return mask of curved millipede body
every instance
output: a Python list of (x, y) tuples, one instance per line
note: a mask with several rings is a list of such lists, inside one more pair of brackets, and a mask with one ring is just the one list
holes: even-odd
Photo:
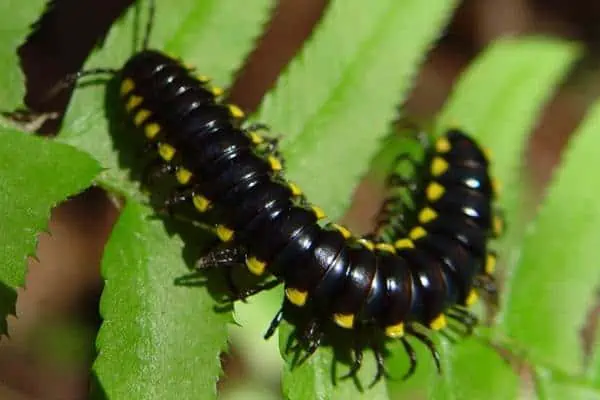
[[(84, 76), (108, 74), (117, 76), (122, 108), (134, 130), (144, 136), (150, 149), (156, 154), (152, 173), (172, 175), (178, 186), (165, 202), (166, 209), (176, 213), (180, 206), (192, 207), (194, 220), (210, 226), (221, 243), (198, 261), (196, 269), (219, 268), (226, 270), (229, 284), (236, 297), (242, 298), (283, 283), (286, 291), (282, 306), (264, 336), (270, 337), (290, 310), (305, 315), (305, 321), (296, 325), (296, 336), (305, 346), (308, 356), (318, 348), (325, 334), (345, 329), (354, 339), (354, 361), (349, 376), (360, 368), (363, 348), (372, 347), (377, 361), (376, 381), (384, 375), (385, 340), (400, 340), (410, 358), (409, 376), (416, 368), (416, 354), (407, 338), (416, 338), (429, 348), (439, 368), (438, 354), (427, 332), (446, 330), (448, 318), (471, 330), (477, 319), (466, 310), (476, 299), (476, 290), (494, 291), (493, 271), (496, 257), (488, 248), (488, 241), (501, 232), (501, 220), (492, 209), (497, 190), (489, 174), (489, 160), (477, 143), (458, 130), (452, 130), (425, 146), (422, 163), (401, 155), (397, 162), (408, 161), (416, 170), (411, 178), (393, 174), (389, 180), (393, 188), (408, 188), (411, 199), (391, 193), (380, 215), (379, 225), (373, 234), (361, 239), (337, 224), (320, 225), (324, 212), (307, 201), (299, 188), (284, 178), (282, 161), (277, 150), (277, 141), (261, 135), (265, 125), (244, 125), (244, 113), (239, 107), (221, 102), (222, 90), (210, 85), (207, 78), (197, 75), (177, 59), (147, 48), (151, 19), (147, 26), (143, 50), (133, 55), (120, 70), (102, 69), (83, 71), (66, 78), (58, 88), (72, 83)], [(246, 290), (237, 289), (231, 272), (241, 266), (264, 280)]]
[[(235, 106), (224, 104), (218, 100), (221, 90), (210, 87), (205, 78), (197, 77), (180, 62), (159, 52), (146, 50), (133, 56), (120, 71), (120, 90), (123, 107), (136, 129), (143, 133), (162, 163), (161, 170), (175, 174), (180, 187), (167, 202), (169, 209), (187, 203), (195, 208), (198, 220), (214, 225), (214, 231), (223, 243), (199, 261), (198, 268), (221, 267), (229, 271), (242, 263), (253, 275), (274, 277), (271, 282), (236, 294), (243, 297), (283, 282), (285, 289), (285, 299), (267, 334), (271, 335), (290, 307), (303, 310), (309, 316), (307, 325), (298, 328), (298, 335), (310, 354), (321, 344), (325, 325), (332, 322), (340, 328), (356, 332), (356, 341), (366, 335), (368, 340), (356, 344), (352, 374), (360, 367), (363, 346), (374, 348), (378, 363), (377, 380), (384, 374), (382, 339), (400, 339), (411, 357), (411, 374), (416, 364), (414, 352), (406, 336), (411, 335), (426, 343), (437, 360), (437, 352), (423, 330), (440, 330), (446, 327), (447, 316), (471, 328), (476, 319), (464, 309), (476, 299), (475, 289), (481, 279), (490, 281), (495, 257), (487, 249), (488, 241), (494, 234), (493, 187), (488, 170), (488, 159), (476, 143), (460, 132), (452, 131), (441, 137), (425, 150), (425, 160), (417, 168), (413, 198), (414, 210), (395, 197), (389, 199), (382, 217), (385, 221), (375, 235), (376, 240), (356, 237), (343, 227), (333, 224), (322, 227), (317, 221), (324, 216), (321, 210), (308, 204), (297, 186), (286, 181), (282, 175), (282, 164), (271, 141), (257, 134), (252, 128), (242, 128), (243, 112)], [(393, 219), (399, 215), (403, 218), (401, 223)]]

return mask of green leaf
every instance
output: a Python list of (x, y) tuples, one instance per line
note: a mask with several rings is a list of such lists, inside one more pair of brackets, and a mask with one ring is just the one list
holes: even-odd
[(16, 298), (16, 289), (25, 283), (26, 257), (35, 254), (38, 234), (47, 227), (51, 209), (58, 203), (88, 187), (94, 178), (100, 171), (100, 166), (86, 154), (66, 145), (57, 143), (16, 131), (4, 130), (0, 134), (0, 211), (0, 241), (2, 250), (0, 254), (0, 316), (1, 320), (0, 329), (2, 333), (6, 332), (5, 317), (10, 313), (14, 314), (14, 309)]
[(564, 157), (564, 162), (555, 176), (544, 203), (532, 228), (524, 241), (522, 255), (510, 278), (509, 290), (506, 294), (506, 303), (500, 327), (505, 334), (526, 347), (531, 360), (543, 362), (572, 374), (581, 373), (583, 365), (582, 342), (580, 331), (594, 302), (594, 293), (600, 281), (598, 272), (596, 247), (600, 239), (600, 209), (597, 205), (600, 192), (598, 185), (593, 184), (596, 172), (600, 165), (597, 150), (600, 140), (597, 134), (600, 124), (600, 103), (598, 103), (583, 122)]
[(453, 0), (406, 1), (386, 0), (369, 3), (368, 7), (360, 0), (332, 1), (327, 12), (312, 38), (280, 79), (275, 89), (267, 95), (256, 118), (269, 124), (277, 134), (284, 135), (283, 149), (289, 176), (305, 187), (308, 197), (323, 207), (334, 220), (340, 217), (350, 202), (352, 192), (361, 175), (365, 173), (391, 122), (397, 115), (396, 109), (410, 88), (417, 68), (432, 43), (439, 34), (457, 3)]
[(565, 399), (574, 400), (600, 400), (600, 391), (596, 388), (587, 385), (576, 379), (564, 377), (559, 374), (553, 374), (550, 370), (539, 367), (536, 372), (536, 388), (539, 400), (561, 400)]
[[(181, 58), (187, 63), (194, 66), (199, 73), (217, 77), (219, 84), (229, 85), (235, 71), (241, 64), (244, 57), (251, 48), (269, 14), (273, 0), (251, 0), (244, 2), (243, 12), (239, 12), (240, 2), (235, 0), (190, 0), (178, 1), (176, 6), (166, 0), (158, 0), (156, 16), (149, 46)], [(129, 138), (124, 137), (114, 116), (118, 98), (111, 90), (105, 97), (105, 85), (97, 84), (80, 87), (76, 90), (59, 139), (87, 151), (95, 157), (107, 168), (101, 178), (101, 183), (105, 186), (141, 200), (136, 184), (132, 183), (122, 163), (134, 156), (135, 148), (127, 148)], [(129, 57), (142, 46), (140, 42), (133, 44), (133, 39), (142, 35), (142, 24), (135, 24), (135, 10), (131, 9), (124, 18), (113, 26), (102, 50), (93, 56), (86, 64), (86, 68), (104, 67), (120, 68)]]
[(34, 23), (40, 14), (46, 2), (45, 0), (34, 0), (23, 2), (19, 0), (5, 0), (0, 3), (0, 15), (4, 16), (1, 23), (2, 28), (0, 28), (2, 39), (0, 42), (0, 69), (2, 72), (2, 89), (0, 92), (0, 100), (1, 108), (6, 110), (18, 105), (22, 104), (25, 90), (23, 77), (17, 52), (18, 46), (24, 42), (27, 35), (30, 31), (30, 25)]
[[(520, 39), (505, 39), (492, 44), (461, 76), (450, 98), (444, 107), (437, 122), (437, 132), (441, 133), (449, 127), (460, 127), (493, 151), (493, 173), (511, 188), (518, 186), (521, 180), (519, 168), (525, 143), (543, 105), (574, 59), (576, 54), (574, 46), (562, 42), (545, 39), (524, 38)], [(499, 398), (513, 398), (516, 383), (510, 372), (498, 365), (493, 349), (466, 343), (457, 346), (446, 346), (441, 353), (446, 376), (440, 379), (432, 370), (432, 365), (427, 363), (427, 371), (419, 374), (407, 385), (390, 382), (390, 392), (395, 396), (405, 396), (417, 387), (431, 388), (430, 398), (464, 398), (461, 393), (479, 393), (481, 387), (504, 387), (499, 393)], [(468, 374), (461, 373), (479, 365), (477, 359), (488, 365), (487, 373), (476, 381)], [(516, 209), (517, 198), (510, 196), (512, 211)], [(509, 226), (517, 219), (508, 218)], [(514, 211), (506, 213), (509, 217), (515, 215)], [(501, 199), (504, 206), (508, 196)]]
[(182, 256), (183, 243), (180, 237), (168, 235), (162, 223), (155, 219), (151, 210), (132, 201), (127, 204), (116, 225), (106, 247), (101, 270), (106, 285), (101, 298), (100, 312), (104, 320), (97, 339), (98, 356), (93, 367), (97, 382), (95, 395), (100, 398), (102, 394), (111, 399), (179, 399), (183, 396), (192, 394), (197, 398), (207, 399), (216, 397), (216, 384), (220, 371), (219, 355), (226, 347), (226, 325), (231, 319), (230, 312), (215, 312), (216, 302), (207, 290), (175, 284), (175, 280), (186, 275), (188, 271)]

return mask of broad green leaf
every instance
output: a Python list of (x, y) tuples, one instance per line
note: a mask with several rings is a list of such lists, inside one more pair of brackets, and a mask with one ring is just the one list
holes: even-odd
[[(536, 120), (543, 105), (575, 57), (576, 52), (573, 46), (557, 41), (542, 39), (525, 38), (521, 39), (505, 39), (491, 45), (461, 76), (438, 120), (437, 134), (449, 127), (460, 127), (493, 151), (493, 174), (499, 177), (506, 187), (518, 187), (521, 178), (519, 168), (526, 139)], [(455, 390), (477, 393), (479, 384), (491, 387), (505, 387), (508, 399), (514, 391), (514, 381), (504, 368), (491, 368), (481, 382), (475, 384), (469, 376), (459, 373), (469, 365), (469, 359), (479, 358), (495, 363), (492, 349), (479, 346), (472, 356), (471, 350), (461, 350), (460, 346), (446, 346), (441, 353), (444, 365), (451, 376), (440, 379), (433, 373), (419, 375), (410, 385), (431, 388), (430, 396), (437, 398), (442, 394), (447, 397), (462, 398)], [(393, 384), (392, 395), (405, 396), (403, 385)], [(512, 219), (508, 219), (509, 227), (513, 225)], [(506, 195), (501, 204), (507, 204)], [(507, 218), (515, 214), (507, 212)]]
[[(259, 35), (272, 7), (273, 0), (250, 0), (243, 3), (243, 12), (239, 12), (240, 3), (235, 0), (190, 0), (178, 1), (176, 5), (166, 0), (158, 0), (156, 16), (149, 47), (162, 50), (194, 66), (199, 73), (217, 77), (218, 84), (228, 85), (236, 69), (241, 66), (244, 57), (251, 49), (255, 39)], [(127, 132), (123, 132), (115, 116), (118, 99), (110, 89), (105, 97), (105, 84), (81, 86), (76, 90), (59, 139), (87, 151), (95, 157), (107, 168), (101, 178), (101, 184), (142, 200), (135, 186), (129, 179), (126, 168), (139, 152), (132, 144)], [(135, 24), (135, 12), (132, 8), (121, 20), (114, 25), (102, 49), (86, 63), (86, 68), (104, 67), (120, 68), (129, 57), (141, 47), (141, 38), (145, 19), (140, 17), (140, 24)], [(144, 7), (143, 1), (138, 7)], [(135, 37), (139, 41), (133, 44)], [(143, 18), (148, 13), (142, 12)]]
[(536, 391), (540, 400), (561, 400), (565, 399), (574, 400), (600, 400), (600, 389), (592, 387), (577, 379), (565, 377), (558, 374), (554, 374), (549, 370), (540, 367), (536, 369)]
[(271, 124), (274, 133), (283, 135), (284, 141), (282, 145), (290, 178), (299, 182), (305, 189), (309, 198), (321, 205), (333, 220), (339, 218), (350, 202), (352, 192), (361, 175), (366, 172), (371, 158), (375, 153), (391, 122), (397, 115), (397, 108), (409, 89), (417, 68), (434, 40), (440, 33), (457, 2), (453, 0), (384, 0), (369, 3), (368, 7), (360, 0), (331, 1), (323, 20), (305, 47), (281, 77), (275, 89), (267, 95), (255, 119)]
[[(188, 271), (182, 256), (183, 243), (180, 237), (168, 235), (161, 221), (156, 220), (151, 210), (132, 201), (125, 206), (106, 247), (101, 270), (106, 284), (101, 299), (100, 310), (103, 320), (97, 340), (98, 355), (93, 368), (97, 382), (95, 394), (99, 398), (103, 393), (110, 399), (178, 399), (191, 394), (196, 398), (208, 399), (216, 396), (216, 383), (220, 373), (219, 355), (226, 347), (226, 325), (231, 319), (230, 312), (214, 312), (218, 304), (206, 289), (175, 284), (175, 280), (186, 275)], [(186, 238), (188, 244), (198, 237), (197, 233)]]
[(526, 347), (531, 360), (541, 361), (572, 374), (581, 373), (583, 366), (581, 330), (585, 322), (600, 280), (598, 271), (596, 246), (600, 239), (600, 209), (598, 205), (600, 190), (593, 182), (600, 163), (597, 153), (600, 140), (597, 134), (600, 124), (600, 102), (592, 110), (579, 129), (564, 157), (564, 162), (555, 176), (544, 203), (532, 228), (524, 240), (522, 256), (511, 277), (504, 312), (500, 327), (505, 334)]
[(51, 209), (60, 202), (90, 186), (94, 178), (100, 171), (100, 166), (92, 158), (70, 146), (57, 143), (16, 131), (4, 130), (0, 133), (0, 217), (0, 241), (2, 250), (0, 256), (0, 333), (6, 333), (5, 318), (9, 313), (13, 313), (16, 299), (16, 289), (25, 283), (26, 258), (35, 254), (38, 234), (47, 228)]
[(4, 16), (1, 23), (0, 34), (2, 38), (0, 42), (0, 69), (2, 72), (2, 89), (0, 92), (0, 108), (6, 110), (13, 108), (18, 105), (22, 104), (24, 93), (24, 81), (17, 52), (18, 46), (22, 44), (30, 31), (30, 25), (34, 23), (44, 8), (47, 0), (34, 0), (23, 2), (19, 0), (5, 0), (0, 3), (0, 15)]

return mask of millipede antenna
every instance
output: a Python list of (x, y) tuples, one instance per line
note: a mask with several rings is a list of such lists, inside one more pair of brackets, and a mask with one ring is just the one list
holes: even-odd
[(119, 70), (108, 68), (95, 68), (93, 69), (85, 70), (72, 73), (68, 74), (56, 83), (47, 93), (44, 97), (44, 101), (50, 99), (57, 95), (59, 92), (69, 87), (74, 84), (80, 79), (84, 77), (100, 75), (115, 75)]
[(148, 22), (147, 20), (143, 41), (143, 45), (142, 49), (145, 50), (148, 48), (150, 36), (152, 28), (154, 22), (155, 12), (156, 7), (155, 4), (155, 0), (149, 0), (149, 13)]

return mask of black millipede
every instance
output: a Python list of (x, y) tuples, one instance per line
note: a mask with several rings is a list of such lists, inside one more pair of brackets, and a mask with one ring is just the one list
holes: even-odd
[[(407, 337), (417, 338), (429, 348), (439, 368), (439, 356), (432, 341), (425, 332), (445, 330), (448, 316), (471, 330), (477, 319), (466, 310), (476, 299), (478, 290), (493, 290), (494, 253), (488, 249), (488, 242), (502, 230), (493, 205), (497, 193), (489, 173), (489, 160), (480, 146), (462, 131), (452, 129), (425, 146), (423, 162), (413, 162), (417, 174), (409, 179), (395, 175), (389, 180), (397, 186), (411, 183), (412, 205), (391, 195), (383, 208), (378, 229), (368, 237), (359, 237), (337, 224), (322, 224), (323, 210), (309, 203), (298, 186), (285, 179), (283, 163), (277, 149), (277, 141), (260, 134), (264, 127), (260, 124), (246, 125), (244, 112), (238, 107), (221, 101), (223, 91), (177, 59), (148, 47), (151, 22), (149, 22), (141, 51), (137, 52), (119, 69), (98, 69), (83, 71), (66, 78), (61, 85), (69, 85), (85, 75), (109, 74), (117, 79), (122, 108), (133, 133), (142, 135), (156, 156), (153, 166), (162, 174), (173, 175), (178, 185), (166, 200), (165, 207), (172, 211), (184, 204), (194, 208), (194, 220), (210, 226), (221, 243), (197, 261), (196, 269), (218, 268), (226, 271), (234, 298), (243, 298), (281, 284), (286, 288), (282, 306), (267, 331), (266, 338), (273, 334), (289, 308), (300, 309), (308, 316), (306, 323), (296, 326), (296, 335), (309, 356), (322, 344), (327, 326), (352, 332), (355, 343), (347, 350), (355, 355), (348, 376), (355, 374), (361, 366), (363, 349), (373, 348), (377, 363), (375, 382), (385, 375), (384, 359), (385, 341), (400, 339), (410, 358), (409, 376), (416, 368), (416, 354)], [(246, 290), (239, 290), (231, 278), (232, 271), (241, 267), (266, 280)], [(151, 2), (151, 16), (155, 5)]]

